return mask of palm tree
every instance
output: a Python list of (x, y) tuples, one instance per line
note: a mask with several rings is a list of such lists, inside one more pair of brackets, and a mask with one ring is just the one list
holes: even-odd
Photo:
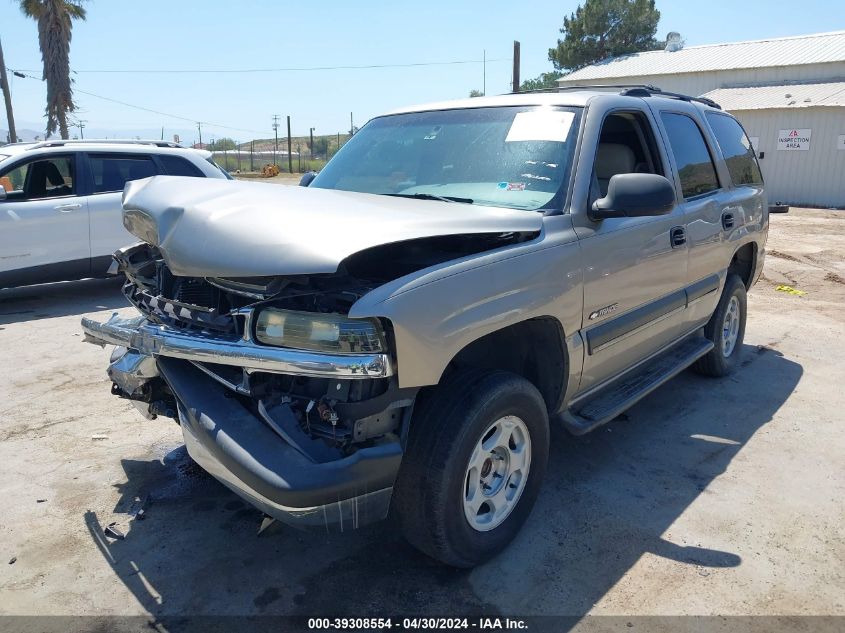
[(27, 16), (37, 21), (40, 47), (43, 61), (43, 78), (47, 85), (47, 102), (46, 111), (48, 136), (58, 129), (62, 139), (69, 139), (67, 115), (75, 110), (72, 95), (69, 61), (69, 52), (72, 35), (72, 19), (86, 19), (86, 11), (79, 1), (75, 2), (68, 0), (20, 0), (21, 11)]

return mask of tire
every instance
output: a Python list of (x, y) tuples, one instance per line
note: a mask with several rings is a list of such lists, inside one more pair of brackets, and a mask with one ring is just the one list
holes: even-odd
[[(704, 336), (715, 344), (711, 351), (696, 362), (693, 367), (697, 372), (707, 376), (720, 377), (730, 374), (735, 368), (738, 363), (745, 332), (747, 308), (746, 288), (740, 277), (734, 274), (729, 274), (721, 297), (716, 309), (704, 329)], [(738, 310), (732, 326), (726, 330), (726, 318), (729, 310)], [(727, 331), (734, 331), (733, 336), (728, 336)], [(733, 337), (733, 345), (729, 343)]]
[[(548, 459), (549, 433), (548, 413), (542, 396), (529, 381), (509, 372), (472, 370), (455, 374), (434, 390), (413, 415), (408, 444), (397, 481), (394, 497), (395, 514), (406, 539), (414, 546), (435, 559), (450, 566), (466, 568), (475, 566), (497, 554), (509, 544), (529, 515), (538, 494)], [(471, 504), (479, 505), (475, 515), (468, 509)], [(493, 512), (493, 500), (499, 507), (499, 513)], [(475, 457), (474, 466), (470, 469), (470, 457)], [(478, 445), (487, 436), (485, 448)], [(472, 495), (472, 503), (465, 501)]]

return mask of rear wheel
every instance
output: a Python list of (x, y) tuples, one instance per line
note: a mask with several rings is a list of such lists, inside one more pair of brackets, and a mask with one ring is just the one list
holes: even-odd
[(411, 544), (439, 561), (458, 567), (472, 567), (495, 555), (511, 541), (526, 519), (536, 499), (547, 462), (549, 435), (547, 410), (541, 395), (531, 383), (516, 375), (500, 371), (471, 371), (454, 376), (431, 395), (414, 415), (408, 445), (395, 491), (395, 509), (404, 534)]
[(714, 342), (714, 349), (696, 362), (693, 369), (705, 375), (717, 377), (728, 375), (736, 366), (744, 338), (747, 305), (746, 288), (739, 276), (732, 274), (727, 278), (721, 299), (704, 330), (705, 337)]

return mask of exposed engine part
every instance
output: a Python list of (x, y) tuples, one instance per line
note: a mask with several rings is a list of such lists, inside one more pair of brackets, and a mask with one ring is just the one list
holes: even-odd
[(318, 412), (322, 420), (326, 422), (330, 422), (334, 426), (336, 426), (338, 421), (338, 414), (334, 411), (330, 405), (325, 402), (321, 401), (317, 406)]
[(282, 403), (275, 405), (270, 405), (264, 400), (258, 402), (258, 411), (262, 419), (279, 435), (305, 457), (316, 463), (324, 463), (336, 460), (342, 457), (342, 453), (335, 447), (331, 447), (321, 440), (313, 437), (303, 430), (288, 403)]

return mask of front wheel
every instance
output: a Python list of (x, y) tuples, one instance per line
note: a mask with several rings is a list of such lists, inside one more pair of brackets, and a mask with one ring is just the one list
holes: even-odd
[(549, 438), (548, 415), (542, 396), (530, 382), (516, 375), (500, 371), (471, 371), (452, 376), (447, 383), (437, 388), (413, 416), (408, 444), (395, 492), (394, 505), (403, 532), (410, 543), (437, 560), (456, 567), (472, 567), (488, 559), (500, 551), (513, 539), (528, 516), (536, 499), (547, 463)]
[(727, 278), (722, 295), (715, 311), (704, 329), (705, 337), (714, 343), (714, 349), (695, 363), (694, 369), (704, 375), (719, 377), (730, 374), (737, 364), (744, 337), (746, 323), (747, 301), (745, 285), (739, 276), (732, 274)]

